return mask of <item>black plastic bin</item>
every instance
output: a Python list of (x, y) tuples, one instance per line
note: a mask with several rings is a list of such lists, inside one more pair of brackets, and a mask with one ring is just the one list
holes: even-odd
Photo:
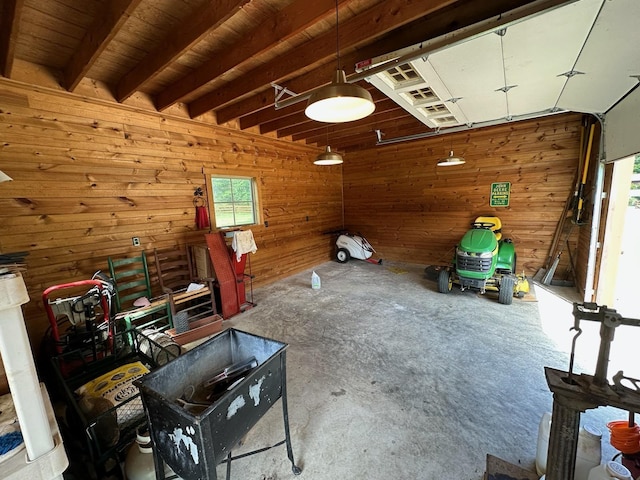
[[(227, 478), (230, 478), (231, 461), (286, 443), (288, 457), (291, 462), (293, 473), (297, 475), (302, 471), (294, 463), (290, 438), (286, 397), (286, 344), (235, 329), (228, 329), (169, 363), (135, 381), (141, 392), (153, 443), (157, 479), (165, 479), (163, 461), (180, 477), (186, 480), (213, 480), (217, 479), (216, 466), (223, 462), (227, 462)], [(275, 403), (282, 397), (285, 439), (275, 445), (235, 457), (231, 456), (231, 450), (239, 441)], [(245, 362), (254, 357), (257, 364), (207, 406), (194, 409), (187, 408), (178, 401), (184, 399), (198, 403), (206, 394), (204, 384), (230, 366)]]

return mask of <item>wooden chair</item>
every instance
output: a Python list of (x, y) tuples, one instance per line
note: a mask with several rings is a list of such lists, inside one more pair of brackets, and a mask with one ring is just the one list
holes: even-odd
[[(151, 282), (145, 253), (141, 252), (139, 256), (119, 259), (108, 258), (108, 262), (110, 274), (116, 285), (116, 304), (117, 308), (116, 323), (121, 323), (125, 330), (129, 330), (133, 328), (140, 330), (151, 328), (158, 330), (165, 330), (173, 327), (171, 311), (167, 298), (152, 299)], [(133, 303), (143, 297), (148, 300), (150, 304), (139, 306)], [(133, 342), (133, 336), (128, 338), (129, 343)]]
[[(217, 315), (214, 287), (215, 280), (211, 278), (204, 279), (196, 278), (194, 267), (188, 246), (161, 250), (155, 249), (154, 254), (158, 279), (162, 292), (168, 295), (170, 307), (173, 319), (177, 318), (178, 313), (182, 313), (181, 319), (186, 316), (187, 325)], [(188, 288), (192, 284), (201, 284), (205, 287), (193, 290)]]
[(189, 284), (197, 281), (190, 253), (188, 248), (171, 248), (162, 250), (154, 249), (155, 262), (159, 285), (163, 293), (168, 293), (186, 288)]
[(146, 256), (144, 252), (137, 256), (119, 259), (108, 258), (108, 263), (110, 274), (116, 285), (116, 304), (118, 312), (132, 307), (135, 300), (144, 297), (151, 300), (152, 296), (152, 292)]

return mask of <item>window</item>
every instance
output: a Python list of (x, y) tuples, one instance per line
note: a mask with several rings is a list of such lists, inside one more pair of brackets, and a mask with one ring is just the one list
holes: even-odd
[(435, 104), (433, 105), (421, 107), (422, 110), (429, 115), (434, 115), (444, 113), (448, 114), (450, 112), (447, 107), (443, 104)]
[(257, 223), (256, 212), (256, 203), (255, 182), (253, 178), (245, 177), (221, 177), (211, 176), (216, 228), (222, 228), (253, 224)]
[(415, 105), (427, 102), (439, 101), (439, 99), (432, 89), (428, 87), (423, 87), (407, 92), (406, 97)]
[(386, 71), (386, 73), (392, 80), (395, 85), (400, 84), (412, 80), (418, 79), (423, 80), (420, 76), (413, 68), (410, 64), (404, 64), (399, 66), (394, 67)]

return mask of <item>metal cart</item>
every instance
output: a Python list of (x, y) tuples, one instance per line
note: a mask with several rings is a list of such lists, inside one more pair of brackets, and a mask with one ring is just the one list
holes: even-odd
[[(180, 477), (185, 480), (216, 479), (216, 465), (226, 462), (228, 480), (232, 461), (285, 444), (293, 473), (297, 475), (302, 471), (294, 462), (289, 429), (286, 390), (286, 344), (234, 329), (228, 329), (168, 364), (139, 379), (135, 383), (141, 391), (154, 448), (156, 479), (164, 479), (164, 461)], [(281, 397), (282, 401), (285, 439), (275, 445), (233, 457), (231, 451), (239, 441)]]
[[(106, 375), (121, 367), (131, 364), (141, 364), (145, 371), (151, 371), (159, 366), (158, 358), (165, 362), (173, 359), (180, 353), (174, 349), (167, 349), (140, 331), (133, 329), (116, 333), (113, 339), (113, 351), (109, 354), (96, 359), (92, 356), (80, 355), (76, 351), (70, 350), (60, 355), (52, 357), (53, 368), (55, 375), (58, 394), (64, 396), (67, 407), (65, 416), (67, 425), (74, 438), (83, 439), (78, 443), (100, 473), (105, 473), (107, 460), (112, 459), (117, 463), (123, 460), (126, 447), (135, 439), (137, 429), (147, 423), (139, 391), (131, 385), (110, 408), (93, 409), (89, 412), (78, 391), (89, 382)], [(73, 370), (68, 370), (70, 365), (74, 366)]]

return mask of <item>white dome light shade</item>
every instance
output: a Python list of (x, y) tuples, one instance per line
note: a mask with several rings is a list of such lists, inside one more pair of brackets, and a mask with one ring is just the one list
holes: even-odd
[(331, 147), (327, 145), (325, 152), (319, 154), (313, 164), (320, 165), (337, 165), (343, 163), (343, 159), (341, 155), (335, 152), (331, 152)]
[(332, 83), (316, 90), (309, 99), (305, 112), (306, 116), (313, 120), (330, 123), (340, 123), (358, 120), (370, 115), (375, 109), (375, 105), (369, 92), (365, 89), (357, 85), (347, 83), (345, 74), (343, 70), (337, 70)]

